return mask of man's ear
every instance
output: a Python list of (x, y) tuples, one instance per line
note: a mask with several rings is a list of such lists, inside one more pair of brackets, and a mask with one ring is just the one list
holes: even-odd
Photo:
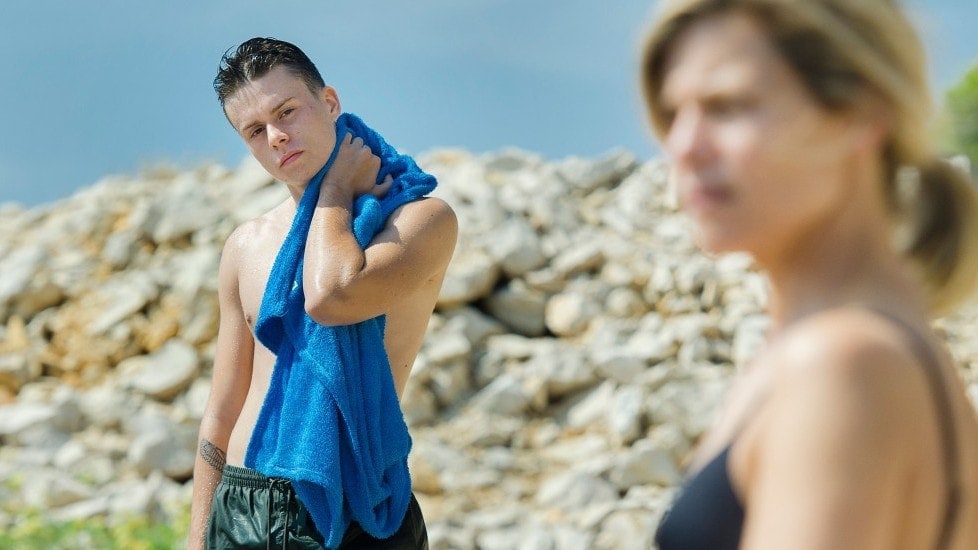
[(327, 85), (322, 90), (320, 95), (324, 102), (329, 106), (330, 112), (334, 119), (338, 117), (342, 112), (340, 102), (336, 90), (332, 87)]

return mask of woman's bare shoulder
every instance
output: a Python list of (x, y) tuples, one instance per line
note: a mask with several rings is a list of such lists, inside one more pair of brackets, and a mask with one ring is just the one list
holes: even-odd
[[(892, 319), (870, 310), (857, 308), (841, 308), (822, 312), (803, 319), (787, 330), (773, 346), (767, 360), (775, 363), (772, 392), (780, 397), (777, 401), (792, 407), (813, 406), (811, 418), (817, 423), (837, 424), (833, 427), (859, 438), (868, 436), (870, 431), (876, 438), (892, 435), (901, 439), (912, 437), (914, 428), (927, 429), (920, 421), (932, 408), (929, 395), (925, 369), (930, 368), (915, 351), (910, 332)], [(823, 413), (817, 415), (815, 409), (823, 409)]]

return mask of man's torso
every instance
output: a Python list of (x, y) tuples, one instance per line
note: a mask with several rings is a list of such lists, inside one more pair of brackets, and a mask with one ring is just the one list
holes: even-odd
[[(294, 211), (291, 201), (287, 201), (268, 213), (245, 224), (247, 244), (240, 252), (238, 275), (240, 301), (243, 313), (253, 337), (255, 322), (258, 316), (266, 284), (277, 254), (290, 227)], [(405, 296), (386, 315), (385, 347), (389, 357), (398, 395), (402, 393), (415, 358), (420, 348), (428, 322), (438, 296), (444, 273), (426, 282), (422, 288)], [(243, 465), (245, 452), (268, 388), (276, 356), (255, 338), (251, 379), (248, 393), (232, 432), (227, 448), (227, 464)]]

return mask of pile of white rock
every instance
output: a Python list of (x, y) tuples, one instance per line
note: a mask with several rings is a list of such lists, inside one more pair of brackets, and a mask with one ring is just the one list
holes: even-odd
[[(410, 461), (415, 490), (426, 516), (432, 549), (529, 549), (648, 548), (659, 517), (679, 481), (685, 456), (709, 423), (734, 371), (756, 350), (766, 328), (764, 282), (744, 256), (707, 257), (694, 249), (685, 219), (675, 211), (661, 161), (639, 162), (628, 152), (613, 151), (597, 159), (570, 158), (552, 163), (518, 149), (478, 156), (463, 151), (440, 150), (419, 157), (419, 164), (440, 179), (436, 194), (455, 207), (461, 228), (457, 251), (402, 403), (415, 441)], [(7, 204), (0, 211), (0, 529), (15, 525), (29, 509), (56, 520), (143, 515), (161, 522), (180, 522), (189, 501), (197, 428), (208, 392), (217, 325), (216, 274), (222, 243), (234, 226), (283, 200), (286, 191), (251, 160), (232, 170), (213, 165), (186, 172), (157, 169), (135, 178), (109, 178), (57, 204), (28, 210)], [(978, 339), (974, 338), (975, 311), (940, 321), (974, 401), (978, 404)]]

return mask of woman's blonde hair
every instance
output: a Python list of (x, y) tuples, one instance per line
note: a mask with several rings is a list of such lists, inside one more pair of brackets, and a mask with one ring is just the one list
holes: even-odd
[(753, 16), (767, 32), (774, 45), (800, 77), (816, 101), (829, 110), (847, 111), (856, 110), (868, 91), (885, 103), (892, 127), (883, 154), (886, 170), (886, 196), (900, 228), (900, 249), (917, 264), (935, 313), (946, 312), (969, 296), (978, 283), (978, 195), (968, 174), (935, 155), (929, 130), (932, 110), (924, 50), (915, 29), (895, 0), (664, 0), (644, 47), (641, 69), (641, 81), (653, 129), (662, 137), (668, 130), (659, 95), (670, 52), (678, 37), (697, 19), (735, 11)]

